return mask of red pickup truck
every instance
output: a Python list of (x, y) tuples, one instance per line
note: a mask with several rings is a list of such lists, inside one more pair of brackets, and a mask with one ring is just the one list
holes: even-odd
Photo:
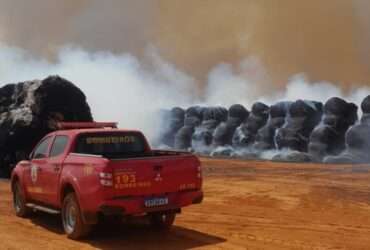
[(76, 239), (86, 236), (101, 217), (110, 216), (116, 216), (123, 218), (130, 216), (148, 216), (151, 225), (159, 229), (168, 229), (173, 224), (176, 214), (181, 212), (181, 208), (193, 204), (201, 203), (203, 199), (201, 165), (197, 157), (189, 153), (168, 151), (151, 150), (147, 141), (141, 132), (117, 129), (114, 123), (61, 123), (62, 130), (58, 130), (47, 135), (38, 144), (30, 155), (28, 160), (19, 162), (12, 173), (11, 180), (14, 208), (17, 216), (26, 217), (31, 212), (37, 210), (55, 214), (61, 214), (64, 230), (69, 238)]

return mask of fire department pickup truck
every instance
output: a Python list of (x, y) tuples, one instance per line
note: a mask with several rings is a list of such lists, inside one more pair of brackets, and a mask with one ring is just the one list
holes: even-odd
[(25, 217), (36, 210), (56, 214), (61, 214), (64, 230), (69, 238), (76, 239), (86, 236), (101, 217), (112, 216), (123, 218), (131, 216), (147, 216), (151, 225), (158, 229), (169, 229), (174, 222), (176, 214), (181, 212), (181, 208), (193, 204), (201, 203), (203, 198), (202, 188), (202, 178), (200, 162), (197, 157), (189, 153), (168, 151), (151, 150), (147, 141), (141, 132), (117, 129), (116, 123), (60, 123), (60, 129), (45, 136), (37, 145), (27, 160), (19, 162), (12, 173), (11, 184), (15, 212), (18, 217)]

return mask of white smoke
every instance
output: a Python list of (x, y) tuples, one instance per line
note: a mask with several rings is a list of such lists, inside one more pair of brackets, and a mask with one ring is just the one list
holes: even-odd
[(323, 81), (321, 82), (310, 82), (304, 74), (298, 74), (293, 76), (283, 90), (279, 91), (272, 95), (264, 96), (257, 99), (260, 101), (265, 102), (268, 104), (272, 104), (282, 100), (290, 101), (294, 101), (298, 99), (311, 100), (319, 101), (324, 103), (332, 97), (339, 97), (344, 99), (350, 102), (354, 102), (355, 104), (360, 105), (362, 101), (366, 96), (370, 94), (370, 86), (365, 86), (358, 88), (353, 88), (348, 91), (344, 91), (332, 83)]
[(255, 102), (258, 97), (262, 96), (266, 89), (265, 83), (266, 81), (267, 75), (263, 67), (257, 58), (252, 57), (242, 61), (237, 67), (233, 67), (232, 65), (223, 63), (216, 66), (210, 71), (204, 97), (206, 104), (226, 106), (230, 106), (236, 103), (249, 107)]
[(75, 83), (86, 95), (95, 119), (99, 121), (118, 121), (121, 127), (140, 129), (146, 133), (151, 140), (158, 134), (159, 126), (157, 111), (161, 109), (166, 109), (176, 106), (186, 107), (196, 104), (229, 106), (236, 103), (244, 104), (249, 109), (254, 101), (262, 101), (271, 104), (279, 100), (311, 99), (324, 102), (329, 98), (335, 96), (342, 97), (357, 104), (361, 103), (362, 99), (370, 93), (370, 87), (358, 88), (348, 92), (344, 92), (333, 84), (325, 82), (311, 83), (302, 75), (294, 76), (284, 90), (275, 92), (264, 96), (267, 87), (274, 84), (266, 84), (267, 75), (262, 66), (255, 58), (247, 59), (235, 68), (230, 65), (224, 64), (217, 65), (210, 73), (204, 94), (200, 96), (196, 82), (192, 77), (179, 70), (170, 63), (165, 61), (152, 49), (148, 50), (148, 56), (151, 60), (151, 65), (142, 64), (137, 58), (129, 54), (123, 54), (119, 55), (108, 52), (99, 52), (91, 53), (79, 48), (65, 48), (60, 50), (56, 61), (52, 63), (44, 59), (32, 57), (27, 51), (17, 48), (0, 45), (0, 85), (34, 79), (42, 79), (49, 75), (57, 74)]
[(84, 92), (91, 107), (95, 120), (102, 121), (118, 121), (121, 127), (141, 129), (152, 139), (158, 130), (158, 110), (174, 106), (190, 106), (194, 101), (192, 91), (195, 87), (194, 80), (153, 54), (153, 66), (150, 70), (141, 65), (138, 59), (128, 54), (116, 55), (107, 52), (89, 53), (80, 49), (65, 48), (59, 52), (57, 63), (50, 63), (42, 59), (31, 58), (28, 53), (20, 49), (1, 46), (0, 51), (0, 84), (11, 83), (33, 79), (42, 79), (49, 75), (57, 74), (73, 82)]

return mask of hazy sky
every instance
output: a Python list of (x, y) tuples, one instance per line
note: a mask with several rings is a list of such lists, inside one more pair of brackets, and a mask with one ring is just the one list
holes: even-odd
[(140, 57), (149, 46), (154, 46), (165, 59), (175, 64), (179, 68), (201, 80), (206, 78), (210, 69), (220, 63), (226, 62), (236, 64), (247, 57), (254, 56), (260, 59), (274, 84), (283, 86), (292, 74), (304, 72), (313, 80), (325, 80), (343, 84), (370, 83), (370, 17), (370, 2), (366, 0), (209, 0), (49, 0), (0, 0), (0, 39), (9, 45), (22, 47), (37, 55), (52, 59), (59, 48), (71, 43), (92, 50), (109, 50), (115, 53), (130, 52)]

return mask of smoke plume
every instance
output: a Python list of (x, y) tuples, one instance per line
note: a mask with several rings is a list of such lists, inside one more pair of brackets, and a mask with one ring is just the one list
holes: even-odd
[(206, 81), (209, 72), (219, 63), (229, 63), (235, 66), (249, 56), (257, 56), (265, 67), (272, 81), (269, 84), (283, 88), (290, 77), (298, 73), (304, 72), (314, 81), (326, 80), (343, 87), (359, 86), (370, 81), (369, 43), (370, 35), (370, 21), (368, 17), (370, 6), (367, 0), (338, 0), (334, 2), (317, 0), (307, 1), (285, 0), (280, 1), (260, 0), (235, 0), (231, 3), (226, 0), (205, 0), (200, 2), (196, 0), (119, 0), (66, 0), (62, 1), (54, 0), (0, 0), (0, 37), (3, 43), (23, 48), (35, 55), (56, 59), (60, 49), (70, 44), (79, 46), (90, 52), (99, 51), (109, 51), (115, 54), (119, 54), (128, 52), (144, 60), (145, 49), (148, 44), (154, 45), (164, 59), (174, 64), (183, 71), (197, 78), (199, 86)]
[[(324, 101), (332, 96), (341, 96), (354, 101), (359, 104), (370, 91), (367, 87), (355, 90), (346, 95), (338, 87), (329, 83), (310, 83), (301, 76), (293, 78), (284, 91), (279, 92), (275, 95), (261, 97), (264, 87), (260, 86), (258, 80), (261, 76), (248, 78), (248, 75), (238, 74), (231, 65), (218, 65), (210, 72), (209, 79), (206, 85), (207, 90), (204, 95), (199, 95), (196, 90), (196, 82), (193, 78), (162, 59), (153, 49), (147, 50), (147, 56), (151, 64), (142, 64), (139, 59), (129, 54), (114, 55), (108, 52), (88, 52), (82, 49), (74, 48), (65, 48), (59, 51), (55, 62), (51, 63), (42, 58), (36, 59), (23, 50), (17, 48), (7, 47), (3, 45), (0, 49), (0, 57), (4, 59), (0, 61), (0, 83), (7, 83), (40, 78), (57, 73), (75, 83), (85, 92), (96, 120), (118, 120), (123, 127), (143, 129), (153, 140), (159, 129), (159, 123), (158, 110), (175, 106), (181, 106), (185, 107), (196, 104), (213, 105), (229, 105), (233, 103), (240, 103), (250, 107), (252, 103), (258, 100), (263, 100), (272, 103), (279, 99), (289, 100), (302, 99), (313, 99)], [(255, 59), (247, 59), (241, 65), (255, 65)]]
[(200, 2), (196, 0), (125, 0), (119, 1), (79, 0), (51, 1), (35, 0), (0, 0), (0, 84), (43, 78), (51, 74), (58, 74), (77, 84), (86, 94), (96, 120), (118, 120), (122, 127), (143, 129), (152, 139), (158, 130), (158, 110), (175, 106), (185, 107), (196, 104), (229, 106), (238, 102), (249, 108), (255, 100), (272, 104), (279, 100), (311, 99), (324, 101), (333, 96), (339, 96), (359, 104), (370, 91), (368, 85), (370, 80), (368, 56), (369, 50), (370, 25), (366, 10), (370, 7), (365, 0), (338, 0), (335, 4), (323, 1), (304, 1), (286, 0), (282, 1), (254, 0), (217, 1), (207, 0)]

